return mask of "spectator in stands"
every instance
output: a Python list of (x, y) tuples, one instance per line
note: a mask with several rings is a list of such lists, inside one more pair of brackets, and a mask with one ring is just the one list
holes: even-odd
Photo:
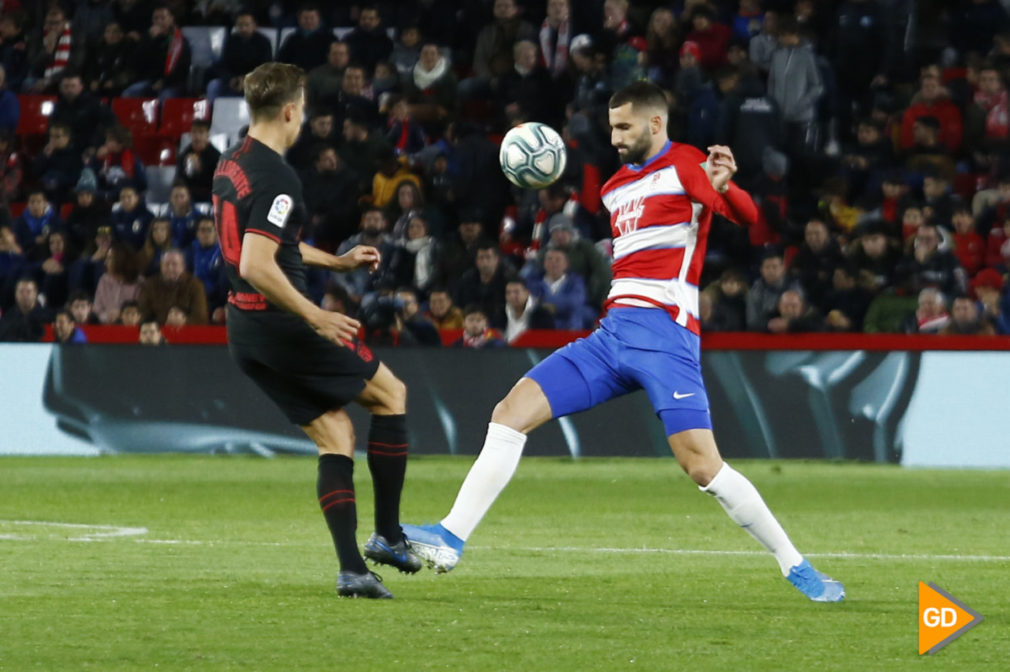
[(393, 49), (393, 43), (382, 24), (382, 19), (378, 5), (365, 5), (359, 12), (358, 25), (347, 35), (346, 40), (350, 48), (352, 57), (355, 61), (363, 65), (369, 73), (373, 72), (377, 63), (387, 61), (392, 53)]
[(89, 45), (99, 41), (102, 37), (104, 29), (109, 23), (115, 22), (115, 13), (106, 0), (86, 0), (77, 3), (73, 11), (72, 25), (75, 36), (82, 40), (85, 45)]
[(457, 209), (462, 210), (470, 208), (479, 210), (484, 214), (486, 226), (496, 225), (501, 219), (508, 193), (508, 182), (501, 171), (498, 159), (498, 145), (488, 139), (478, 126), (454, 121), (447, 130), (447, 136), (452, 146), (452, 155), (455, 171), (452, 180), (452, 191)]
[[(647, 75), (649, 80), (667, 89), (672, 88), (674, 77), (679, 65), (678, 48), (680, 42), (676, 20), (672, 11), (666, 7), (658, 7), (651, 12), (645, 36), (647, 48), (645, 54), (645, 58), (647, 65)], [(566, 6), (568, 2), (561, 0)]]
[(429, 308), (424, 315), (440, 330), (449, 330), (462, 329), (464, 320), (462, 310), (453, 304), (450, 293), (445, 287), (436, 287), (429, 293)]
[[(722, 143), (732, 146), (738, 167), (737, 179), (744, 184), (751, 184), (763, 174), (769, 149), (782, 150), (786, 147), (781, 111), (776, 103), (766, 92), (760, 81), (755, 79), (741, 80), (736, 88), (725, 95), (721, 108), (717, 138)], [(678, 76), (678, 83), (691, 71), (682, 69)], [(691, 60), (690, 56), (682, 58), (682, 62)]]
[(571, 10), (568, 0), (547, 0), (546, 7), (546, 16), (539, 32), (539, 43), (543, 66), (554, 79), (563, 78), (566, 74), (568, 66), (569, 47), (571, 40), (574, 36), (570, 20)]
[(563, 104), (557, 96), (557, 86), (548, 73), (538, 62), (538, 47), (533, 41), (521, 40), (514, 45), (514, 65), (512, 70), (500, 77), (495, 88), (496, 108), (502, 110), (504, 126), (509, 127), (518, 122), (529, 120), (541, 121), (557, 127), (560, 122)]
[(710, 299), (711, 313), (703, 329), (708, 331), (740, 332), (746, 330), (746, 305), (747, 289), (743, 276), (738, 270), (732, 268), (724, 270), (719, 279), (702, 292)]
[(66, 72), (59, 84), (59, 94), (50, 119), (50, 124), (63, 124), (71, 128), (71, 138), (77, 151), (89, 156), (102, 144), (108, 132), (116, 123), (111, 110), (85, 89), (80, 75), (76, 72)]
[(312, 109), (335, 107), (339, 101), (339, 95), (343, 85), (344, 72), (350, 63), (350, 48), (346, 42), (334, 41), (329, 46), (326, 62), (316, 67), (308, 74), (306, 88), (307, 105)]
[(158, 320), (152, 316), (143, 319), (139, 324), (139, 338), (138, 343), (141, 345), (160, 346), (168, 344), (161, 331), (161, 326)]
[(644, 72), (641, 66), (642, 52), (646, 47), (646, 43), (633, 29), (628, 17), (629, 4), (628, 0), (606, 0), (603, 4), (603, 32), (600, 36), (602, 51), (608, 55), (608, 72), (612, 86), (616, 89), (623, 87), (638, 79), (644, 79)]
[(767, 74), (773, 53), (778, 47), (778, 34), (779, 12), (769, 9), (764, 14), (760, 32), (751, 38), (748, 45), (749, 60), (755, 65), (761, 74)]
[(387, 222), (392, 222), (391, 235), (394, 240), (401, 241), (407, 238), (409, 222), (416, 217), (421, 217), (425, 222), (425, 227), (429, 234), (440, 238), (444, 230), (444, 220), (445, 214), (441, 209), (427, 204), (422, 191), (414, 181), (407, 180), (398, 184), (393, 198), (387, 206), (386, 211)]
[(140, 79), (123, 90), (123, 97), (139, 97), (156, 96), (161, 100), (174, 97), (181, 97), (185, 94), (191, 63), (191, 50), (188, 40), (183, 36), (173, 9), (169, 6), (159, 6), (153, 10), (151, 27), (141, 41), (137, 51), (138, 59), (136, 76)]
[(184, 255), (180, 250), (172, 249), (162, 254), (160, 274), (146, 279), (141, 287), (139, 302), (142, 314), (153, 315), (162, 323), (167, 319), (169, 309), (175, 305), (187, 311), (189, 324), (202, 325), (208, 324), (208, 314), (205, 290), (199, 280), (186, 271)]
[(954, 299), (949, 323), (938, 333), (950, 335), (981, 335), (988, 336), (995, 335), (996, 331), (994, 327), (986, 318), (979, 314), (978, 306), (972, 299), (965, 297), (959, 297)]
[(98, 324), (99, 321), (93, 310), (93, 305), (89, 292), (79, 289), (71, 292), (67, 298), (66, 303), (67, 308), (69, 309), (78, 325)]
[(15, 289), (15, 306), (4, 312), (0, 324), (0, 342), (36, 342), (41, 340), (44, 332), (44, 325), (51, 321), (50, 314), (38, 301), (39, 293), (36, 281), (29, 277), (23, 277), (17, 281)]
[(974, 218), (969, 207), (960, 205), (955, 208), (951, 219), (954, 231), (952, 238), (956, 257), (968, 276), (973, 277), (983, 266), (986, 248), (985, 242), (976, 231)]
[(20, 91), (27, 76), (29, 67), (28, 56), (29, 51), (24, 30), (23, 16), (18, 12), (0, 14), (0, 62), (6, 73), (6, 84), (13, 91)]
[(407, 157), (397, 157), (393, 149), (387, 146), (385, 154), (380, 158), (379, 168), (372, 180), (372, 202), (377, 207), (384, 208), (394, 198), (399, 185), (404, 182), (411, 182), (421, 189), (421, 179), (410, 170)]
[(977, 310), (981, 316), (995, 326), (997, 333), (1002, 334), (1010, 334), (1010, 311), (1001, 305), (1001, 296), (1004, 285), (1004, 281), (1000, 273), (992, 269), (983, 269), (972, 279), (971, 286), (973, 294), (977, 300)]
[(146, 239), (138, 255), (138, 267), (145, 278), (158, 274), (161, 268), (161, 262), (163, 255), (173, 247), (172, 229), (170, 220), (163, 216), (158, 216), (151, 221)]
[(343, 165), (348, 168), (355, 179), (362, 193), (369, 191), (373, 177), (378, 170), (382, 157), (388, 154), (388, 145), (380, 133), (374, 132), (368, 120), (356, 113), (343, 121), (344, 143), (338, 148), (338, 155)]
[(425, 295), (435, 281), (438, 269), (440, 250), (439, 242), (429, 234), (427, 221), (416, 211), (410, 211), (411, 215), (402, 239), (394, 238), (396, 247), (386, 262), (387, 267), (386, 272), (399, 286), (412, 286), (420, 295)]
[(290, 165), (298, 171), (306, 171), (311, 169), (318, 155), (321, 146), (336, 147), (341, 141), (336, 131), (333, 114), (328, 108), (318, 107), (309, 109), (308, 122), (304, 125), (297, 141), (288, 151), (286, 157)]
[(937, 288), (927, 287), (918, 292), (918, 309), (906, 316), (901, 328), (904, 333), (938, 333), (950, 323), (950, 316), (947, 312), (945, 297)]
[(841, 265), (834, 269), (832, 281), (832, 288), (825, 298), (823, 304), (823, 309), (825, 313), (824, 328), (829, 331), (844, 332), (862, 332), (864, 319), (874, 294), (857, 284), (857, 277), (853, 268), (846, 265)]
[[(387, 224), (383, 211), (379, 208), (372, 206), (363, 211), (360, 222), (360, 232), (347, 239), (338, 247), (337, 254), (341, 255), (358, 245), (369, 245), (379, 250), (381, 259), (388, 258), (393, 252), (393, 242), (386, 232)], [(377, 289), (378, 277), (373, 275), (367, 267), (360, 267), (354, 271), (343, 273), (333, 273), (333, 280), (347, 291), (349, 299), (359, 306), (364, 297)]]
[(747, 295), (746, 324), (748, 331), (764, 331), (777, 308), (782, 293), (789, 289), (797, 288), (788, 281), (782, 253), (775, 249), (769, 249), (763, 256), (760, 271), (760, 277), (754, 282)]
[(142, 319), (138, 301), (125, 301), (122, 306), (118, 323), (124, 326), (139, 327)]
[(281, 46), (277, 56), (278, 61), (297, 65), (307, 72), (326, 62), (330, 44), (335, 39), (332, 32), (323, 25), (319, 9), (315, 5), (308, 4), (302, 6), (297, 13), (298, 29), (287, 38)]
[(105, 131), (105, 144), (98, 148), (90, 164), (98, 179), (98, 194), (109, 202), (113, 201), (124, 187), (131, 186), (137, 193), (141, 193), (147, 189), (146, 173), (140, 158), (132, 152), (132, 136), (129, 130), (117, 124)]
[(15, 280), (23, 275), (26, 262), (26, 258), (21, 248), (18, 244), (12, 225), (8, 223), (1, 223), (0, 228), (0, 309), (5, 308), (13, 302)]
[(90, 50), (84, 67), (84, 78), (88, 89), (93, 93), (101, 96), (118, 97), (133, 79), (136, 60), (136, 42), (125, 38), (123, 29), (118, 21), (111, 21), (105, 26), (101, 42)]
[(717, 12), (711, 6), (703, 4), (695, 7), (690, 16), (690, 23), (691, 29), (686, 36), (686, 40), (698, 45), (700, 53), (699, 61), (702, 68), (712, 71), (726, 63), (726, 53), (731, 35), (730, 27), (718, 22)]
[(906, 150), (912, 148), (916, 143), (914, 131), (914, 124), (917, 119), (924, 117), (934, 117), (940, 122), (940, 141), (952, 154), (960, 149), (962, 134), (962, 119), (960, 111), (947, 95), (941, 83), (939, 74), (929, 69), (924, 69), (920, 82), (920, 88), (911, 105), (906, 109), (902, 118), (900, 147)]
[(75, 202), (65, 224), (71, 246), (78, 251), (88, 251), (100, 226), (109, 226), (109, 209), (105, 201), (94, 198), (97, 187), (97, 180), (94, 173), (89, 167), (82, 171), (74, 189)]
[(474, 267), (463, 273), (456, 288), (454, 300), (457, 305), (466, 305), (479, 304), (486, 315), (497, 315), (504, 310), (506, 283), (516, 275), (502, 260), (496, 242), (485, 241), (477, 245)]
[(85, 335), (75, 322), (73, 316), (70, 311), (64, 308), (57, 311), (52, 324), (54, 340), (56, 344), (76, 344), (87, 343), (87, 339)]
[(993, 43), (994, 38), (1008, 26), (1008, 18), (1005, 9), (993, 0), (974, 0), (951, 8), (949, 20), (949, 38), (952, 47), (962, 54), (974, 51), (986, 53)]
[(350, 64), (344, 70), (341, 87), (336, 100), (330, 102), (337, 115), (337, 125), (342, 124), (342, 120), (356, 116), (360, 117), (370, 125), (375, 126), (378, 121), (378, 108), (373, 99), (374, 94), (368, 85), (365, 69), (361, 65)]
[(14, 221), (14, 230), (19, 246), (29, 258), (35, 258), (48, 252), (46, 244), (50, 231), (61, 228), (62, 224), (59, 219), (59, 214), (46, 197), (44, 190), (37, 188), (29, 192), (26, 210)]
[(495, 0), (493, 6), (493, 21), (482, 28), (477, 37), (472, 65), (475, 76), (463, 81), (460, 86), (460, 95), (464, 98), (476, 98), (490, 94), (492, 80), (502, 76), (511, 70), (514, 64), (513, 45), (520, 40), (537, 40), (537, 31), (533, 26), (520, 18), (518, 6), (514, 0)]
[(65, 70), (77, 68), (83, 60), (86, 38), (82, 35), (75, 35), (72, 29), (72, 25), (64, 9), (58, 5), (52, 5), (47, 12), (44, 24), (38, 38), (29, 45), (29, 74), (26, 83), (28, 90), (34, 93), (49, 93), (54, 91), (61, 75)]
[(130, 245), (132, 249), (139, 252), (147, 239), (148, 231), (154, 216), (146, 206), (136, 189), (132, 186), (124, 186), (120, 191), (119, 202), (114, 206), (110, 216), (110, 222), (114, 239)]
[(447, 239), (444, 244), (439, 273), (439, 283), (454, 291), (463, 273), (474, 266), (478, 245), (481, 240), (483, 227), (478, 210), (470, 209), (461, 211), (460, 220), (456, 232)]
[(933, 287), (948, 296), (963, 295), (967, 289), (967, 279), (964, 271), (952, 253), (939, 250), (940, 235), (936, 225), (929, 223), (921, 225), (916, 234), (912, 250), (899, 261), (895, 271), (895, 286), (910, 293), (918, 293), (922, 288)]
[(791, 289), (783, 292), (779, 297), (777, 309), (767, 323), (767, 331), (774, 333), (806, 333), (821, 331), (822, 317), (816, 308), (807, 305), (800, 291)]
[(114, 10), (116, 17), (122, 26), (127, 38), (135, 42), (140, 42), (142, 35), (150, 26), (151, 15), (149, 3), (138, 0), (117, 0)]
[(424, 149), (427, 144), (427, 139), (421, 126), (413, 117), (410, 106), (406, 98), (395, 94), (388, 101), (387, 129), (385, 139), (393, 148), (398, 156), (405, 155), (409, 157)]
[(210, 314), (214, 323), (224, 323), (224, 308), (227, 302), (228, 282), (213, 217), (204, 217), (199, 222), (196, 232), (196, 238), (186, 250), (186, 266), (192, 270), (192, 274), (203, 284)]
[(303, 196), (310, 220), (310, 232), (316, 243), (328, 243), (334, 248), (345, 239), (354, 234), (356, 227), (354, 226), (356, 202), (358, 194), (355, 178), (341, 163), (334, 147), (320, 143), (316, 148), (316, 155), (312, 168), (301, 173)]
[(936, 117), (927, 115), (916, 118), (912, 124), (913, 144), (905, 154), (905, 168), (912, 172), (921, 173), (936, 171), (950, 179), (955, 174), (955, 167), (949, 151), (941, 142), (941, 127), (940, 122)]
[(1010, 272), (1010, 215), (992, 228), (988, 236), (985, 260), (985, 266)]
[(193, 201), (210, 203), (211, 197), (213, 175), (220, 157), (220, 152), (210, 141), (210, 122), (206, 120), (193, 120), (191, 127), (191, 141), (179, 155), (176, 168), (176, 179), (184, 183), (188, 188)]
[(56, 204), (61, 204), (70, 200), (71, 191), (76, 184), (83, 168), (80, 152), (71, 145), (71, 128), (60, 121), (49, 125), (49, 141), (33, 162), (33, 171), (50, 201)]
[(34, 266), (36, 278), (40, 293), (45, 297), (47, 303), (54, 306), (63, 305), (67, 298), (69, 287), (69, 281), (67, 267), (71, 258), (67, 251), (66, 238), (62, 230), (50, 230), (46, 240), (46, 248), (49, 254), (43, 257), (42, 261)]
[(860, 114), (868, 110), (872, 84), (881, 85), (886, 83), (887, 57), (889, 53), (885, 21), (878, 3), (865, 0), (846, 0), (836, 10), (836, 27), (831, 61), (838, 79), (839, 107), (839, 126), (845, 134), (849, 132), (852, 110), (854, 105)]
[(221, 58), (215, 65), (210, 75), (214, 78), (207, 84), (207, 102), (212, 106), (215, 99), (221, 96), (242, 96), (244, 92), (244, 76), (260, 65), (273, 60), (273, 49), (268, 38), (257, 31), (257, 24), (253, 11), (242, 9), (235, 16), (234, 30), (227, 37)]
[(457, 109), (457, 82), (447, 59), (441, 55), (438, 45), (431, 43), (425, 43), (420, 52), (420, 56), (411, 73), (404, 81), (404, 94), (408, 103), (410, 116), (430, 129), (441, 130), (444, 121)]
[(11, 203), (18, 201), (21, 193), (22, 180), (24, 173), (20, 155), (13, 147), (14, 134), (0, 130), (0, 206), (7, 206)]
[(926, 219), (921, 208), (917, 205), (910, 205), (901, 213), (901, 235), (906, 247), (911, 243), (922, 224), (926, 222)]
[(6, 72), (0, 63), (0, 132), (9, 133), (13, 134), (17, 128), (20, 116), (20, 105), (16, 93), (9, 88), (6, 78)]
[(807, 222), (804, 231), (804, 241), (791, 263), (790, 276), (797, 281), (804, 290), (807, 302), (817, 307), (822, 306), (822, 301), (832, 285), (834, 270), (842, 264), (843, 260), (837, 241), (833, 239), (826, 223), (819, 219), (813, 219)]
[(165, 326), (175, 328), (180, 328), (186, 326), (188, 322), (188, 315), (185, 309), (178, 306), (173, 306), (169, 308), (165, 323)]
[(198, 222), (204, 215), (194, 207), (190, 192), (186, 185), (177, 182), (172, 188), (170, 194), (170, 199), (167, 210), (163, 216), (167, 217), (170, 222), (171, 236), (171, 246), (186, 250), (195, 238)]
[(399, 307), (395, 319), (395, 329), (400, 335), (400, 345), (405, 345), (404, 336), (409, 336), (409, 340), (416, 345), (442, 347), (441, 337), (434, 324), (421, 313), (416, 293), (410, 287), (402, 287), (396, 290), (395, 298)]
[(487, 315), (479, 305), (475, 304), (464, 309), (464, 319), (463, 334), (453, 343), (451, 347), (477, 349), (506, 347), (506, 343), (497, 331), (489, 327), (489, 321)]
[(999, 70), (993, 64), (984, 64), (979, 68), (978, 79), (978, 87), (965, 112), (965, 129), (966, 143), (970, 143), (972, 148), (981, 151), (991, 151), (1004, 148), (1010, 134), (1010, 100)]
[(538, 301), (530, 292), (526, 281), (517, 278), (508, 281), (505, 290), (505, 307), (503, 312), (498, 314), (492, 322), (494, 326), (502, 331), (507, 342), (511, 343), (529, 329), (555, 329), (554, 316), (550, 311), (539, 305)]
[(582, 237), (574, 225), (571, 217), (561, 211), (552, 215), (546, 224), (549, 234), (549, 245), (537, 255), (536, 262), (527, 264), (533, 268), (523, 267), (523, 276), (528, 277), (536, 274), (538, 270), (543, 268), (547, 249), (561, 249), (566, 253), (570, 270), (582, 277), (585, 283), (588, 303), (595, 308), (600, 309), (610, 288), (612, 273), (610, 263), (591, 240)]
[(842, 163), (847, 173), (848, 178), (856, 193), (863, 193), (864, 187), (870, 179), (871, 175), (892, 163), (892, 146), (889, 139), (885, 138), (881, 127), (870, 118), (864, 118), (857, 124), (856, 143), (846, 143), (843, 150)]
[(779, 47), (773, 54), (769, 68), (768, 83), (768, 93), (778, 104), (787, 128), (788, 146), (794, 154), (812, 153), (818, 149), (819, 130), (817, 126), (818, 108), (824, 89), (813, 48), (808, 42), (801, 38), (799, 26), (792, 17), (784, 17), (779, 23), (778, 37)]
[(942, 224), (949, 229), (954, 210), (962, 206), (961, 198), (950, 190), (950, 183), (942, 172), (934, 170), (926, 172), (923, 181), (923, 191), (924, 199), (922, 211), (926, 220)]
[(581, 277), (577, 274), (569, 272), (569, 265), (567, 255), (564, 250), (554, 248), (547, 251), (544, 260), (544, 272), (539, 281), (531, 281), (529, 286), (531, 291), (546, 309), (553, 313), (556, 327), (560, 329), (576, 330), (590, 328), (596, 317), (596, 312), (588, 306), (585, 285)]
[(421, 42), (421, 33), (417, 26), (409, 25), (400, 29), (398, 39), (395, 43), (390, 58), (401, 80), (405, 81), (411, 74), (420, 56)]
[(98, 282), (93, 307), (93, 311), (101, 324), (114, 324), (119, 321), (123, 305), (129, 301), (135, 301), (139, 297), (141, 278), (138, 266), (136, 253), (126, 244), (117, 241), (105, 256), (105, 271)]

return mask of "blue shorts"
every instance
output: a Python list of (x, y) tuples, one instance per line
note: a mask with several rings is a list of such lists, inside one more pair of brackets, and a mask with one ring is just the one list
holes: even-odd
[(526, 376), (537, 382), (547, 398), (555, 418), (583, 411), (619, 396), (641, 389), (646, 391), (657, 414), (663, 422), (668, 436), (689, 429), (712, 429), (707, 393), (700, 368), (700, 337), (674, 322), (666, 311), (659, 309), (623, 307), (612, 309), (595, 332), (556, 351), (529, 371)]

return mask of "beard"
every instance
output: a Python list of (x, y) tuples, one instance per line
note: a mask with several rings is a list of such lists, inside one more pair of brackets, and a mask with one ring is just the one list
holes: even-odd
[(648, 157), (648, 153), (651, 147), (651, 135), (647, 127), (641, 136), (632, 144), (623, 146), (626, 151), (622, 153), (619, 150), (619, 160), (624, 164), (640, 164), (645, 162)]

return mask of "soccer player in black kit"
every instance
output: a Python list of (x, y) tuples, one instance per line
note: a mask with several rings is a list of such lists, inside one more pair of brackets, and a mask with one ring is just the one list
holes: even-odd
[(290, 64), (266, 63), (245, 76), (244, 89), (252, 121), (246, 138), (223, 154), (213, 180), (214, 216), (231, 286), (227, 319), (229, 349), (238, 366), (319, 446), (317, 495), (334, 542), (340, 566), (336, 584), (339, 596), (378, 598), (393, 597), (378, 577), (367, 569), (355, 539), (357, 520), (353, 482), (354, 428), (343, 406), (354, 400), (372, 413), (367, 455), (375, 496), (375, 531), (365, 545), (365, 557), (413, 574), (421, 564), (407, 546), (399, 522), (399, 504), (407, 460), (406, 387), (355, 338), (360, 324), (348, 316), (323, 310), (306, 298), (305, 264), (346, 272), (365, 265), (377, 269), (381, 258), (377, 249), (361, 245), (338, 257), (300, 242), (300, 230), (308, 222), (300, 180), (282, 156), (296, 141), (302, 123), (304, 103), (304, 71)]

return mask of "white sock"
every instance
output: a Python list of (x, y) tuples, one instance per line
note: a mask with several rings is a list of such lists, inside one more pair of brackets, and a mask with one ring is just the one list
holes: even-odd
[(484, 445), (463, 483), (451, 510), (441, 523), (447, 530), (465, 542), (512, 477), (520, 460), (527, 436), (507, 426), (491, 422), (489, 426)]
[(719, 502), (732, 520), (742, 527), (774, 555), (779, 564), (783, 576), (788, 576), (790, 568), (802, 562), (802, 557), (770, 510), (753, 484), (744, 476), (725, 463), (707, 486), (698, 488), (703, 492), (713, 495)]

